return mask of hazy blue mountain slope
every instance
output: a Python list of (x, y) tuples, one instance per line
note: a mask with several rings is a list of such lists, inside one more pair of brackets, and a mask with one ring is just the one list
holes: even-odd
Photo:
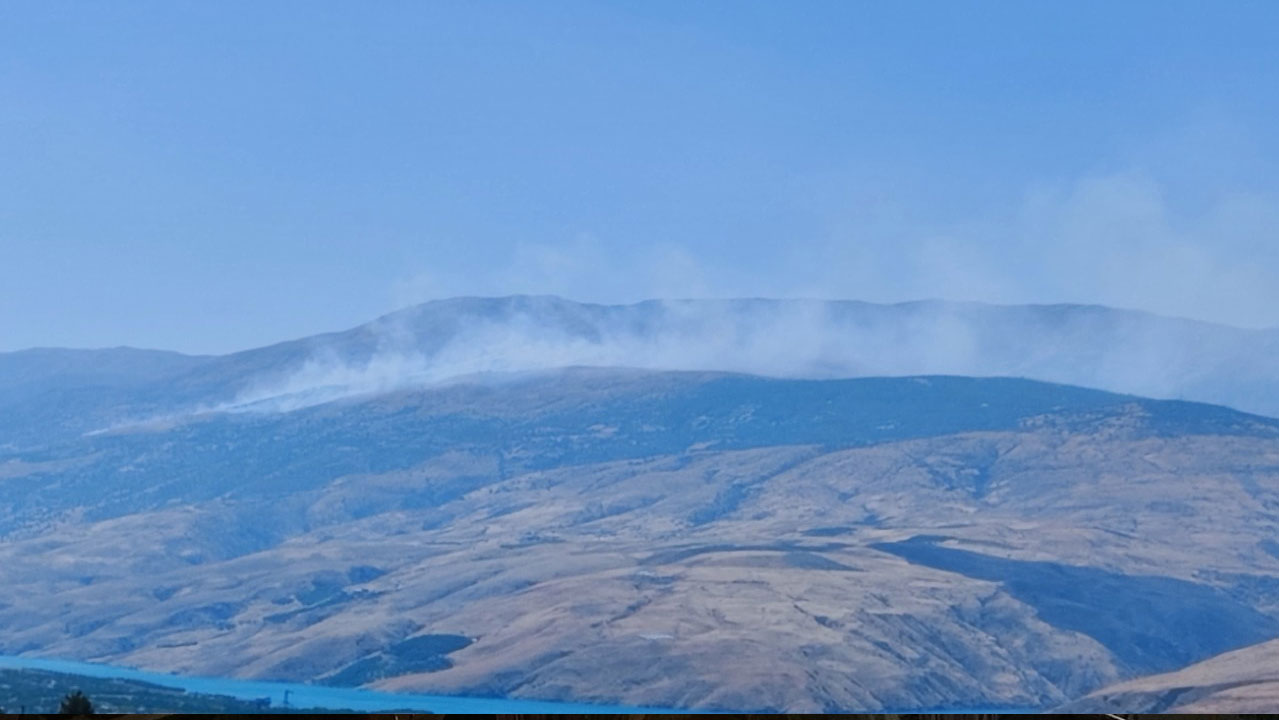
[(175, 352), (144, 350), (123, 347), (97, 350), (76, 350), (41, 348), (0, 354), (0, 391), (6, 394), (31, 393), (59, 384), (105, 387), (135, 387), (160, 382), (204, 364), (210, 358), (184, 355)]
[(73, 437), (126, 419), (149, 416), (174, 408), (175, 401), (172, 380), (209, 362), (211, 358), (188, 356), (171, 352), (115, 348), (99, 350), (38, 349), (0, 354), (0, 449), (9, 444), (34, 445), (58, 438)]
[(342, 475), (386, 472), (415, 466), (450, 452), (492, 459), (493, 471), (427, 490), (416, 502), (438, 502), (510, 473), (679, 453), (694, 448), (725, 450), (771, 446), (814, 445), (830, 449), (973, 431), (1012, 430), (1040, 416), (1052, 415), (1056, 422), (1089, 424), (1139, 408), (1143, 417), (1140, 432), (1276, 435), (1279, 421), (1200, 404), (1149, 400), (1017, 379), (937, 377), (806, 381), (691, 373), (651, 373), (581, 369), (463, 382), (445, 387), (338, 401), (288, 412), (222, 412), (122, 428), (33, 451), (0, 454), (0, 461), (31, 468), (20, 482), (0, 482), (0, 531), (20, 528), (25, 521), (83, 506), (87, 518), (101, 519), (180, 502), (202, 501), (222, 496), (259, 497), (314, 489)]
[(577, 365), (670, 370), (725, 371), (798, 379), (935, 374), (1022, 377), (1153, 397), (1189, 399), (1279, 416), (1279, 371), (1270, 359), (1279, 354), (1279, 330), (1247, 330), (1093, 306), (995, 306), (967, 303), (921, 302), (886, 305), (848, 301), (763, 300), (654, 301), (612, 306), (577, 303), (553, 297), (518, 296), (503, 298), (460, 298), (433, 302), (396, 312), (355, 328), (215, 357), (199, 357), (126, 349), (95, 351), (35, 350), (0, 355), (0, 445), (32, 446), (125, 422), (200, 409), (276, 401), (289, 408), (355, 394), (408, 388), (470, 373), (524, 371)]

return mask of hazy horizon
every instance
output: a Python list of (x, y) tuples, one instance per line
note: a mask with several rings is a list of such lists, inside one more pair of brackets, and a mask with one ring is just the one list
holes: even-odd
[(1265, 332), (1279, 330), (1279, 326), (1248, 327), (1227, 323), (1166, 314), (1134, 308), (1119, 307), (1092, 303), (1004, 303), (975, 300), (949, 300), (941, 298), (923, 298), (890, 302), (874, 302), (855, 298), (783, 297), (772, 296), (643, 298), (632, 302), (590, 302), (548, 293), (513, 293), (506, 295), (462, 295), (429, 299), (395, 308), (351, 325), (321, 329), (310, 335), (286, 335), (251, 347), (235, 348), (222, 352), (195, 353), (164, 347), (119, 344), (81, 347), (41, 345), (0, 350), (0, 354), (12, 352), (43, 350), (82, 350), (89, 351), (122, 349), (178, 353), (194, 357), (228, 355), (278, 344), (342, 332), (377, 323), (395, 315), (426, 306), (471, 300), (549, 299), (590, 307), (626, 308), (649, 304), (761, 302), (790, 304), (819, 303), (847, 303), (884, 307), (924, 305), (935, 305), (944, 307), (1031, 308), (1093, 308), (1127, 314), (1247, 331)]
[(1279, 109), (1279, 47), (1270, 38), (1279, 10), (1271, 3), (1132, 2), (1049, 5), (814, 2), (802, 12), (771, 3), (385, 3), (373, 8), (339, 3), (104, 5), (19, 2), (0, 10), (0, 252), (0, 351), (39, 346), (133, 346), (215, 354), (351, 326), (418, 301), (462, 295), (553, 294), (587, 302), (622, 303), (653, 297), (809, 296), (895, 302), (931, 297), (961, 301), (1101, 304), (1248, 327), (1279, 326), (1279, 139), (1269, 128)]

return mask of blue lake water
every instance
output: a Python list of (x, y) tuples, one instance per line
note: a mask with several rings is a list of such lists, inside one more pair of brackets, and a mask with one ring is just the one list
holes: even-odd
[[(176, 675), (95, 663), (34, 657), (0, 656), (0, 668), (32, 669), (102, 678), (137, 680), (198, 693), (221, 695), (250, 700), (269, 698), (273, 707), (281, 708), (287, 690), (290, 707), (345, 709), (366, 712), (389, 710), (411, 710), (455, 714), (663, 714), (691, 712), (684, 709), (601, 705), (498, 698), (484, 698), (383, 692), (351, 688), (341, 688), (292, 683)], [(906, 713), (924, 712), (938, 714), (1036, 714), (1044, 711), (1037, 708), (1006, 708), (989, 708), (909, 710), (894, 711)]]
[(383, 692), (350, 688), (338, 688), (303, 684), (220, 678), (182, 676), (100, 664), (35, 657), (0, 656), (0, 668), (33, 669), (95, 677), (137, 680), (198, 693), (215, 694), (247, 699), (269, 698), (273, 706), (280, 707), (288, 690), (290, 706), (375, 712), (385, 710), (418, 710), (438, 713), (509, 714), (679, 713), (688, 711), (675, 709), (600, 705), (494, 698), (479, 698)]

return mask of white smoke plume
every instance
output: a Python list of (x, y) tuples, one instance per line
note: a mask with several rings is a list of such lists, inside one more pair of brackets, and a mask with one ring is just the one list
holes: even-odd
[(252, 383), (226, 408), (290, 409), (346, 397), (441, 383), (464, 377), (536, 371), (575, 366), (736, 372), (787, 378), (820, 378), (936, 374), (1025, 377), (1160, 398), (1182, 398), (1227, 404), (1258, 412), (1276, 413), (1276, 372), (1259, 359), (1279, 345), (1279, 334), (1174, 319), (1091, 306), (1000, 306), (930, 302), (883, 305), (806, 300), (656, 301), (620, 306), (584, 305), (552, 297), (517, 297), (491, 299), (467, 298), (431, 303), (385, 317), (365, 327), (327, 338), (288, 376)]

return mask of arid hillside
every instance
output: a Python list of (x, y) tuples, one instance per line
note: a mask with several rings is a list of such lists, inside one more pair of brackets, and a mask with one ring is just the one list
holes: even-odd
[(126, 426), (36, 449), (12, 450), (0, 460), (0, 652), (92, 660), (188, 674), (292, 680), (404, 690), (696, 709), (844, 711), (1053, 707), (1128, 678), (1172, 670), (1279, 635), (1279, 552), (1273, 544), (1279, 512), (1279, 422), (1211, 406), (1150, 400), (1020, 380), (934, 377), (788, 382), (730, 375), (582, 369), (450, 383), (433, 389), (373, 394), (286, 411), (210, 412)]
[(1103, 688), (1060, 708), (1062, 712), (1094, 713), (1105, 712), (1146, 713), (1243, 713), (1272, 714), (1279, 705), (1279, 641), (1270, 641), (1223, 654), (1173, 672), (1139, 678)]

